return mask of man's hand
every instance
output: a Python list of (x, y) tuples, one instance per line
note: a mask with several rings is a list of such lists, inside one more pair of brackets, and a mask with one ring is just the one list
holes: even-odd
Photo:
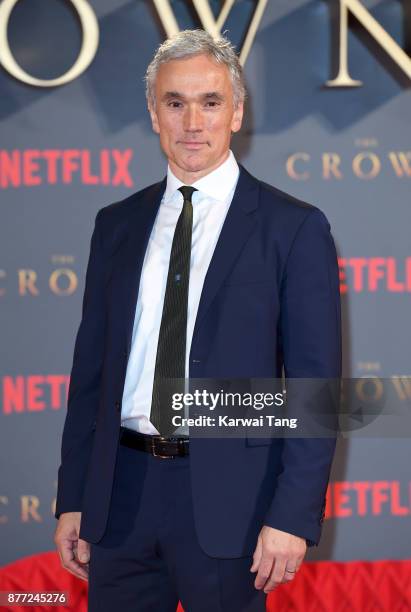
[(55, 532), (54, 539), (60, 558), (62, 566), (74, 575), (84, 580), (88, 580), (90, 549), (90, 544), (78, 537), (80, 528), (81, 516), (81, 512), (67, 512), (60, 515)]
[(256, 548), (253, 557), (253, 564), (249, 571), (254, 572), (258, 571), (254, 585), (257, 590), (263, 589), (266, 594), (282, 583), (288, 582), (293, 579), (301, 564), (305, 555), (307, 547), (305, 539), (268, 526), (263, 526), (258, 537)]

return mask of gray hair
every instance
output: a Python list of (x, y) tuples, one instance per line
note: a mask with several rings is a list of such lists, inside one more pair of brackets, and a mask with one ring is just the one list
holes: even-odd
[(223, 36), (215, 39), (205, 30), (198, 29), (196, 30), (184, 30), (163, 42), (158, 48), (152, 60), (148, 66), (145, 77), (147, 101), (151, 106), (155, 107), (155, 82), (160, 65), (173, 60), (182, 59), (204, 54), (210, 56), (218, 62), (226, 65), (230, 73), (233, 89), (234, 105), (236, 109), (239, 103), (244, 101), (246, 93), (243, 71), (234, 47), (228, 39)]

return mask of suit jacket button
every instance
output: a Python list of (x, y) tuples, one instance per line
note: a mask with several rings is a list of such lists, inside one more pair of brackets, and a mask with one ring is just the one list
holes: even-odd
[(115, 403), (115, 407), (117, 411), (120, 411), (121, 407), (121, 402), (117, 400)]

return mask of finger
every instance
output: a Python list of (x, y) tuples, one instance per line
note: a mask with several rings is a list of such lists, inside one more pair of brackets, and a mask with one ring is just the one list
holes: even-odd
[(302, 564), (304, 559), (304, 555), (300, 555), (302, 556), (297, 557), (295, 563), (293, 564), (289, 561), (286, 566), (284, 577), (282, 582), (289, 582), (293, 580), (294, 579)]
[(62, 566), (70, 572), (79, 577), (86, 580), (88, 579), (88, 565), (81, 564), (76, 560), (73, 548), (73, 543), (69, 540), (62, 540), (58, 548), (59, 553)]
[(263, 554), (259, 563), (258, 572), (254, 583), (255, 589), (262, 589), (265, 585), (270, 576), (272, 570), (274, 559), (272, 554)]
[(282, 581), (284, 577), (287, 560), (281, 557), (277, 557), (271, 574), (264, 587), (264, 592), (267, 593), (271, 591), (277, 587)]
[(68, 545), (64, 545), (60, 547), (59, 552), (61, 563), (64, 568), (78, 576), (84, 578), (88, 578), (88, 564), (84, 564), (80, 563), (76, 557), (74, 550), (70, 546), (70, 542)]
[(296, 576), (303, 561), (304, 557), (300, 557), (302, 558), (297, 558), (295, 565), (291, 565), (291, 563), (287, 564), (283, 580), (282, 582), (289, 582), (293, 580)]
[(77, 557), (79, 561), (83, 563), (87, 563), (89, 561), (90, 555), (90, 546), (88, 542), (79, 538), (78, 540), (77, 551)]
[(88, 582), (89, 578), (89, 576), (88, 571), (87, 571), (83, 568), (79, 567), (78, 569), (74, 570), (68, 569), (70, 568), (65, 568), (67, 571), (76, 577), (87, 582)]
[(289, 569), (287, 566), (282, 580), (282, 583), (291, 582), (295, 577), (297, 570), (295, 569)]
[(65, 569), (70, 573), (79, 578), (85, 581), (88, 581), (89, 577), (89, 570), (88, 565), (81, 565), (77, 562), (73, 560), (73, 563), (68, 566), (64, 566), (64, 570)]
[(87, 581), (89, 574), (89, 564), (81, 564), (73, 558), (71, 561), (67, 561), (62, 564), (65, 569), (77, 577)]
[(250, 569), (250, 572), (254, 572), (257, 571), (262, 555), (262, 542), (261, 537), (258, 537), (256, 548), (253, 555), (253, 563)]

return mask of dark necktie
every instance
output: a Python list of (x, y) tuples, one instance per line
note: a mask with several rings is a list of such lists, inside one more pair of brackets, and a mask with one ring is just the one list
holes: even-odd
[(176, 414), (172, 409), (172, 393), (184, 393), (186, 346), (187, 314), (192, 232), (193, 211), (191, 199), (193, 192), (197, 190), (190, 186), (183, 186), (178, 189), (182, 194), (184, 199), (183, 208), (177, 222), (173, 239), (164, 301), (157, 350), (154, 377), (150, 420), (162, 436), (168, 436), (177, 428), (172, 425), (172, 416)]

